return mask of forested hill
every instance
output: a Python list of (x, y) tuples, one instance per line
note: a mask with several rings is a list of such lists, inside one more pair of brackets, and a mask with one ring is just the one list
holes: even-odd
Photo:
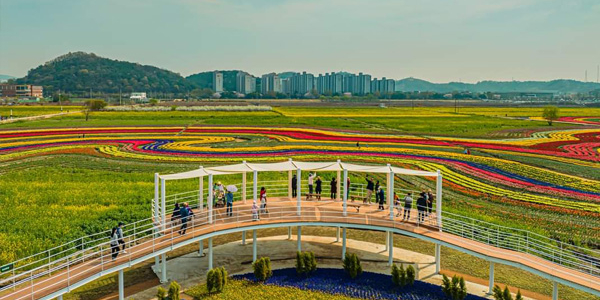
[(445, 83), (434, 83), (424, 80), (413, 78), (407, 78), (396, 81), (396, 90), (408, 92), (417, 91), (427, 91), (440, 93), (458, 91), (467, 91), (476, 93), (493, 92), (515, 92), (538, 93), (544, 92), (559, 93), (585, 93), (600, 89), (600, 84), (592, 82), (585, 82), (563, 79), (548, 81), (481, 81), (473, 84), (471, 83), (453, 82)]
[[(212, 70), (207, 72), (203, 72), (191, 75), (185, 78), (200, 88), (207, 88), (212, 89), (213, 74)], [(225, 71), (220, 71), (223, 75), (223, 86), (224, 90), (229, 91), (234, 91), (236, 86), (236, 76), (239, 70), (229, 70)]]
[(188, 81), (179, 74), (152, 66), (103, 58), (92, 53), (74, 52), (59, 57), (29, 71), (26, 76), (17, 80), (18, 83), (24, 83), (42, 85), (47, 92), (60, 91), (75, 92), (85, 91), (91, 88), (95, 91), (114, 93), (120, 89), (124, 92), (141, 92), (186, 93), (196, 88), (194, 84)]

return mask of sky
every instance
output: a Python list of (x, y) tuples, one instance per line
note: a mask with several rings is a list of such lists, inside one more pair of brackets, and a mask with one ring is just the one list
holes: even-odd
[(589, 81), (596, 81), (596, 69), (600, 62), (600, 1), (593, 0), (291, 0), (0, 0), (0, 74), (23, 77), (28, 70), (65, 53), (79, 51), (91, 52), (104, 57), (152, 65), (179, 73), (185, 76), (202, 71), (240, 69), (259, 75), (271, 72), (306, 71), (316, 74), (334, 71), (363, 72), (382, 77), (397, 79), (415, 77), (435, 82), (497, 80), (549, 80), (562, 78), (583, 80), (587, 69)]

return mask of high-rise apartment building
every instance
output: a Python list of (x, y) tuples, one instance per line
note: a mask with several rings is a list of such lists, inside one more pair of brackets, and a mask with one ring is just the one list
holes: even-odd
[(261, 91), (264, 95), (265, 94), (272, 92), (280, 93), (282, 92), (281, 83), (279, 76), (275, 73), (268, 73), (270, 74), (263, 75), (261, 79)]
[(239, 93), (243, 94), (247, 94), (252, 93), (256, 91), (256, 78), (253, 76), (245, 72), (238, 72), (236, 75), (236, 91)]
[(311, 92), (314, 88), (314, 75), (309, 73), (304, 72), (302, 73), (297, 73), (288, 79), (289, 81), (289, 94), (295, 94), (303, 96), (304, 95)]
[(213, 72), (212, 89), (216, 92), (223, 92), (223, 73), (216, 71)]

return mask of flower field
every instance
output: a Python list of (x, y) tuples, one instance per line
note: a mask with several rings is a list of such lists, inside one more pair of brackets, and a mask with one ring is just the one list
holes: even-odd
[[(447, 299), (439, 286), (420, 281), (415, 281), (414, 285), (402, 288), (397, 288), (392, 284), (391, 276), (377, 273), (365, 272), (354, 280), (350, 279), (342, 269), (335, 269), (321, 268), (309, 277), (299, 277), (294, 269), (281, 269), (273, 271), (273, 276), (265, 282), (266, 287), (261, 284), (253, 284), (254, 277), (253, 273), (233, 276), (234, 285), (240, 284), (245, 285), (247, 289), (237, 289), (230, 291), (232, 287), (226, 287), (225, 296), (229, 293), (252, 291), (254, 289), (267, 289), (274, 287), (291, 288), (295, 290), (318, 292), (336, 296), (344, 296), (353, 299), (391, 299), (426, 300), (440, 300)], [(205, 286), (200, 286), (185, 292), (198, 299), (206, 297)], [(468, 294), (466, 300), (480, 300), (484, 298)], [(254, 299), (239, 295), (245, 299)]]
[[(182, 123), (195, 121), (186, 116), (215, 116), (196, 123), (217, 122), (225, 125), (206, 125), (122, 126), (130, 122), (114, 120), (111, 126), (95, 126), (60, 128), (37, 128), (34, 121), (21, 128), (0, 130), (0, 163), (4, 179), (0, 182), (0, 204), (15, 207), (0, 213), (9, 225), (0, 229), (0, 249), (4, 250), (0, 262), (23, 256), (31, 251), (42, 250), (47, 242), (46, 225), (64, 222), (52, 243), (109, 226), (110, 220), (123, 219), (131, 221), (149, 216), (148, 199), (152, 197), (152, 173), (157, 172), (166, 173), (190, 169), (203, 165), (238, 163), (243, 160), (257, 162), (293, 159), (311, 161), (340, 160), (380, 164), (389, 163), (398, 166), (432, 171), (441, 170), (444, 177), (444, 209), (491, 222), (535, 231), (554, 238), (596, 248), (600, 247), (600, 176), (586, 176), (600, 167), (600, 129), (594, 126), (576, 127), (546, 127), (542, 130), (521, 128), (523, 135), (497, 139), (467, 137), (471, 134), (443, 137), (436, 134), (435, 127), (450, 111), (426, 109), (426, 119), (434, 122), (427, 135), (388, 131), (377, 133), (370, 130), (339, 130), (332, 119), (327, 119), (332, 128), (299, 127), (282, 124), (311, 119), (322, 113), (316, 109), (274, 108), (274, 112), (129, 112), (131, 120), (146, 122), (147, 118), (156, 119), (156, 124), (167, 124), (165, 116), (170, 114)], [(73, 157), (73, 172), (87, 172), (89, 168), (108, 170), (105, 176), (93, 171), (85, 178), (74, 176), (73, 180), (93, 180), (104, 193), (101, 197), (74, 185), (50, 198), (51, 208), (44, 207), (45, 200), (37, 196), (37, 186), (53, 166), (43, 162), (50, 157)], [(350, 109), (332, 109), (333, 113), (363, 121), (398, 113), (392, 119), (401, 121), (403, 115), (417, 114), (407, 109), (378, 110)], [(396, 181), (397, 188), (417, 189), (435, 186), (433, 181), (399, 176)], [(128, 187), (111, 188), (117, 180), (125, 180), (133, 165), (144, 167), (131, 183), (145, 187), (125, 192)], [(243, 123), (253, 119), (276, 123), (268, 126), (224, 126), (239, 121)], [(24, 214), (28, 210), (52, 219), (38, 226)], [(101, 112), (96, 118), (104, 121), (127, 112)], [(26, 175), (14, 177), (16, 171), (31, 164), (36, 165)], [(460, 119), (477, 124), (482, 116), (461, 115)], [(14, 231), (28, 232), (39, 229), (23, 242)], [(77, 209), (93, 210), (96, 214), (77, 216)], [(274, 118), (274, 113), (293, 116), (286, 119)], [(564, 118), (591, 120), (598, 117), (573, 117)], [(360, 182), (359, 174), (350, 174), (354, 182)], [(60, 173), (61, 178), (49, 179), (58, 182), (70, 174)], [(483, 108), (472, 114), (489, 114)], [(47, 209), (56, 210), (54, 214), (44, 215)], [(64, 166), (66, 159), (47, 160), (58, 161)], [(174, 188), (182, 191), (190, 189), (183, 186)], [(18, 225), (28, 223), (28, 229)], [(462, 153), (467, 147), (471, 154)]]

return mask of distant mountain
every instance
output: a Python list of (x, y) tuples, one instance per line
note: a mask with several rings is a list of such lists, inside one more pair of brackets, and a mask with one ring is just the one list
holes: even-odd
[[(212, 89), (213, 71), (209, 72), (203, 72), (191, 75), (186, 77), (186, 81), (187, 80), (199, 88), (208, 88)], [(224, 90), (229, 91), (234, 91), (236, 86), (236, 74), (241, 70), (228, 70), (224, 71), (218, 71), (223, 73), (223, 86)]]
[(40, 85), (44, 86), (45, 90), (50, 92), (59, 90), (70, 92), (77, 92), (89, 90), (111, 93), (118, 92), (121, 88), (122, 92), (155, 92), (181, 94), (192, 90), (197, 87), (177, 73), (151, 66), (99, 57), (92, 53), (74, 52), (59, 57), (29, 71), (27, 75), (16, 82)]
[(505, 82), (493, 81), (482, 81), (474, 84), (468, 83), (453, 82), (445, 83), (434, 83), (419, 79), (413, 78), (407, 78), (396, 81), (396, 91), (428, 91), (442, 93), (456, 91), (465, 91), (482, 93), (483, 92), (515, 92), (538, 93), (546, 92), (557, 93), (584, 93), (600, 89), (600, 84), (591, 82), (583, 82), (579, 81), (562, 79), (550, 81), (509, 81)]
[(4, 75), (0, 74), (0, 82), (5, 82), (9, 80), (10, 79), (14, 79), (15, 77), (8, 75)]

